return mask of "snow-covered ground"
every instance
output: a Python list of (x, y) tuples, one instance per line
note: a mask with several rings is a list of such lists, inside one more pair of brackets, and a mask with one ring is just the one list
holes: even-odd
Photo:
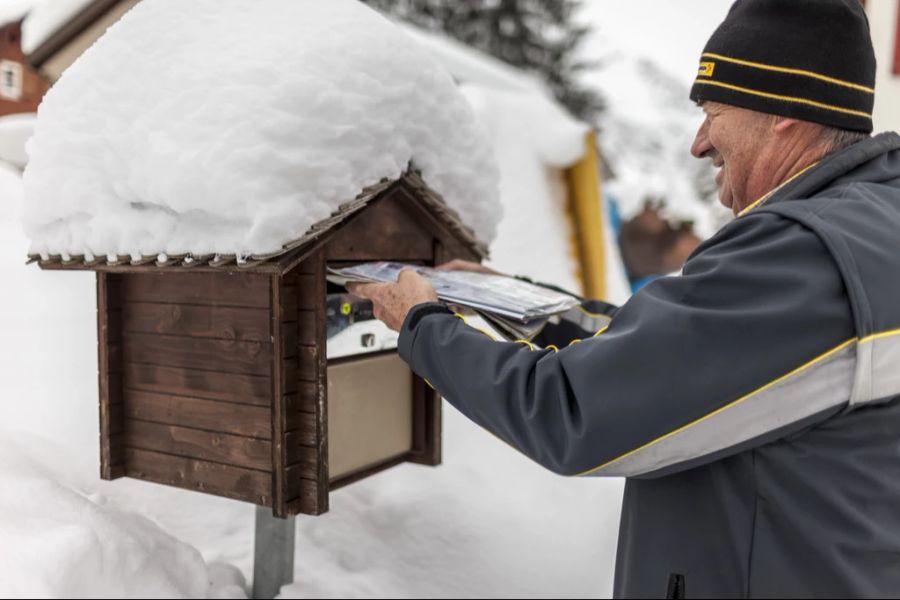
[(69, 446), (19, 431), (0, 433), (0, 531), (3, 541), (0, 551), (0, 596), (17, 598), (66, 597), (128, 598), (137, 597), (245, 597), (243, 575), (234, 567), (222, 564), (207, 565), (197, 550), (166, 532), (157, 524), (122, 501), (111, 501), (87, 475), (86, 456)]

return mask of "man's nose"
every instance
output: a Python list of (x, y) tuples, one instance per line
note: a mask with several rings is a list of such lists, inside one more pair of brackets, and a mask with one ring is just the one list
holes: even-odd
[(700, 159), (706, 157), (713, 148), (709, 140), (708, 133), (708, 121), (704, 120), (703, 124), (699, 128), (691, 147), (691, 154), (696, 158)]

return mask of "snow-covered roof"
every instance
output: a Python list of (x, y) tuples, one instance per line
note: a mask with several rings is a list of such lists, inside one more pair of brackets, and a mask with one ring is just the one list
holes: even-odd
[(30, 54), (45, 42), (64, 25), (96, 0), (27, 0), (32, 5), (28, 16), (23, 25), (23, 33), (22, 46), (25, 53)]
[(31, 9), (37, 0), (2, 0), (0, 3), (0, 27), (9, 23), (21, 20)]
[(411, 25), (398, 23), (399, 27), (412, 38), (454, 77), (485, 127), (493, 130), (501, 120), (520, 125), (528, 123), (528, 129), (517, 134), (521, 140), (537, 150), (545, 165), (558, 168), (570, 167), (585, 154), (584, 137), (591, 127), (572, 116), (563, 105), (553, 98), (549, 90), (539, 78), (447, 36), (422, 30)]
[(427, 51), (460, 82), (504, 90), (536, 94), (549, 98), (548, 91), (538, 78), (522, 71), (504, 62), (445, 35), (426, 31), (406, 23), (396, 22), (397, 25)]
[(492, 240), (501, 213), (497, 199), (497, 171), (486, 136), (449, 74), (386, 19), (354, 0), (191, 0), (159, 0), (139, 3), (73, 64), (45, 97), (29, 149), (30, 162), (24, 176), (27, 201), (25, 223), (34, 254), (95, 257), (127, 255), (138, 261), (162, 255), (269, 256), (293, 245), (370, 185), (398, 179), (411, 165), (483, 243)]
[(23, 25), (22, 47), (25, 53), (29, 54), (45, 42), (55, 33), (75, 16), (97, 0), (0, 0), (0, 26), (11, 22), (20, 20), (27, 16)]

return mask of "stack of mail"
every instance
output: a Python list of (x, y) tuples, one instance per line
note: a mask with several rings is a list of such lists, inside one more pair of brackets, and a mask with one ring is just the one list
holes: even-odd
[(446, 302), (473, 309), (501, 331), (506, 336), (513, 339), (529, 339), (538, 334), (550, 317), (564, 312), (580, 304), (575, 297), (510, 277), (465, 271), (445, 270), (393, 262), (373, 262), (337, 269), (329, 268), (328, 280), (343, 286), (348, 282), (395, 282), (403, 269), (412, 268), (433, 286), (439, 298)]

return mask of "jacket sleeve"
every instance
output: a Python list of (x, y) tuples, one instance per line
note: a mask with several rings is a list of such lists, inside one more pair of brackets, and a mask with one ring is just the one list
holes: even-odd
[(759, 213), (738, 218), (695, 251), (680, 277), (661, 278), (644, 287), (613, 315), (605, 331), (559, 350), (538, 348), (528, 344), (493, 341), (441, 307), (427, 303), (412, 310), (401, 330), (398, 349), (402, 358), (466, 416), (556, 473), (631, 476), (655, 476), (701, 464), (744, 448), (795, 432), (840, 410), (850, 396), (854, 368), (853, 321), (844, 286), (831, 257), (816, 235), (793, 221), (773, 214)]

